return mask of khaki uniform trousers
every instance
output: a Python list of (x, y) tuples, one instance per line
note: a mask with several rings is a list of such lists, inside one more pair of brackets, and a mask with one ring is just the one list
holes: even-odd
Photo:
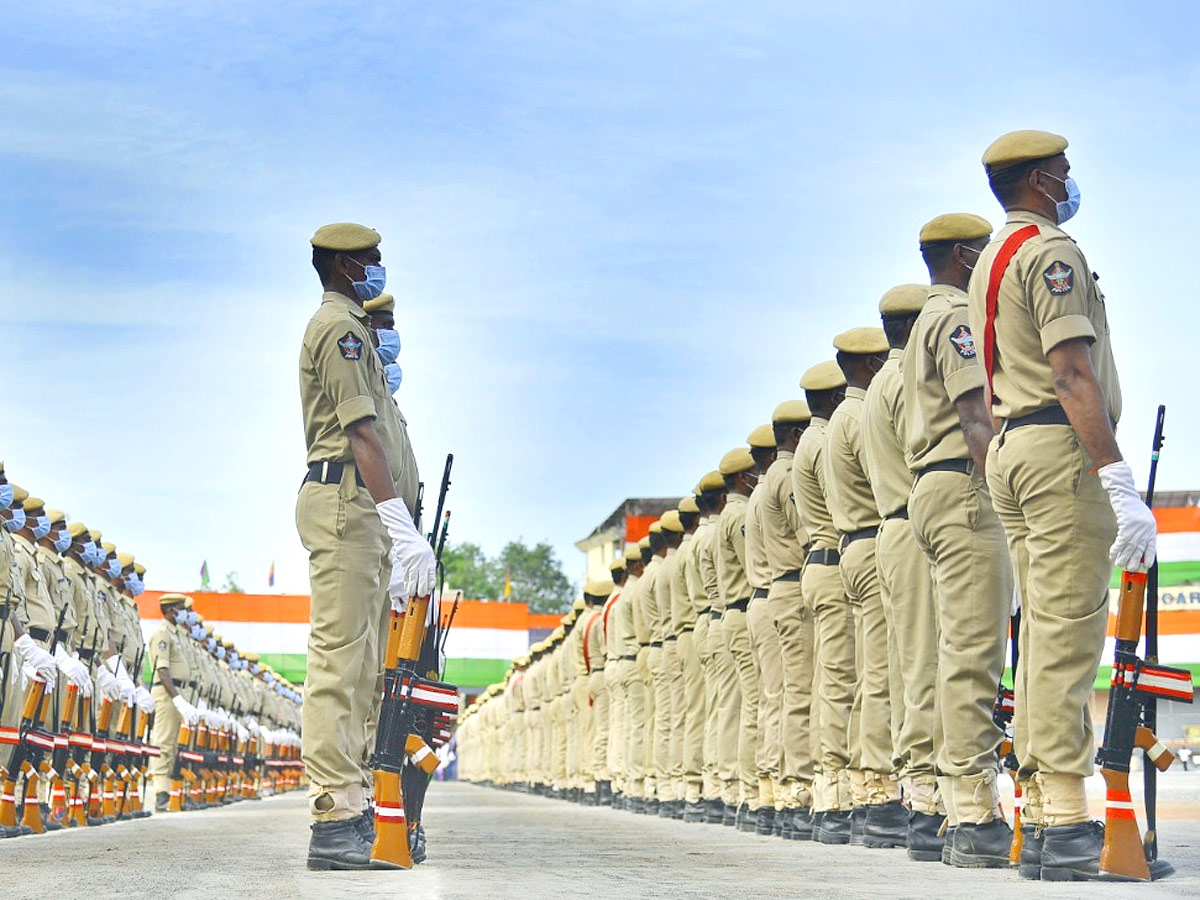
[(845, 810), (852, 808), (848, 779), (849, 751), (849, 728), (856, 681), (854, 648), (855, 638), (853, 613), (845, 593), (839, 566), (808, 564), (802, 576), (802, 589), (805, 600), (812, 605), (816, 640), (816, 672), (814, 688), (816, 731), (818, 737), (820, 774), (814, 785), (814, 811)]
[(645, 791), (647, 797), (662, 800), (670, 799), (667, 778), (669, 763), (669, 723), (670, 701), (666, 691), (665, 672), (662, 647), (651, 646), (647, 648), (647, 666), (650, 676), (650, 682), (647, 687), (649, 707), (645, 726), (651, 731), (647, 742), (645, 766), (646, 770)]
[(311, 618), (304, 703), (302, 707), (302, 757), (309, 780), (310, 811), (315, 821), (338, 821), (360, 816), (365, 804), (364, 787), (373, 783), (367, 761), (373, 748), (368, 745), (369, 723), (377, 698), (383, 648), (382, 637), (389, 610), (385, 586), (390, 573), (389, 542), (369, 494), (355, 485), (353, 468), (348, 466), (341, 485), (303, 484), (297, 501), (296, 520), (301, 540), (310, 555)]
[(941, 745), (941, 722), (935, 702), (937, 675), (938, 651), (937, 611), (934, 599), (930, 563), (915, 540), (911, 524), (907, 518), (893, 518), (883, 521), (877, 542), (876, 561), (885, 607), (891, 607), (899, 672), (903, 686), (902, 700), (903, 714), (896, 753), (902, 761), (901, 775), (908, 782), (910, 801), (915, 811), (931, 816), (938, 812), (935, 772), (935, 747)]
[(988, 823), (998, 817), (997, 748), (1003, 734), (991, 718), (1004, 665), (1005, 641), (1013, 594), (1012, 572), (1003, 530), (981, 477), (939, 470), (917, 477), (908, 505), (915, 538), (933, 566), (940, 632), (936, 703), (942, 718), (943, 739), (937, 760), (938, 771), (948, 777), (954, 796), (943, 797), (951, 823)]
[(646, 760), (647, 746), (653, 742), (646, 739), (646, 732), (651, 721), (648, 717), (652, 711), (652, 691), (646, 690), (650, 679), (648, 664), (648, 647), (640, 647), (636, 660), (631, 662), (626, 688), (626, 712), (625, 729), (627, 740), (627, 762), (626, 767), (628, 774), (627, 794), (632, 797), (640, 798), (645, 796)]
[(636, 667), (632, 660), (611, 659), (606, 662), (604, 674), (609, 690), (609, 725), (607, 757), (607, 767), (613, 783), (613, 792), (624, 792), (627, 773), (627, 741), (625, 728), (626, 720), (626, 687), (629, 674)]
[(758, 738), (755, 759), (755, 767), (759, 782), (760, 805), (769, 807), (782, 806), (782, 789), (781, 785), (783, 756), (782, 725), (783, 687), (782, 660), (779, 638), (770, 610), (768, 598), (764, 596), (752, 599), (747, 610), (747, 625), (758, 678), (759, 695), (757, 725)]
[(182, 723), (182, 717), (171, 701), (170, 696), (162, 685), (156, 683), (150, 691), (155, 704), (155, 715), (151, 738), (153, 745), (160, 749), (160, 757), (150, 757), (148, 771), (153, 780), (153, 789), (155, 793), (170, 792), (171, 779), (177, 755), (179, 730)]
[(756, 766), (756, 758), (758, 739), (759, 678), (755, 664), (747, 619), (747, 611), (727, 607), (724, 615), (723, 634), (727, 649), (732, 659), (740, 693), (740, 705), (737, 723), (737, 771), (740, 784), (740, 802), (748, 804), (749, 809), (756, 810), (760, 807), (760, 786)]
[(682, 675), (682, 698), (683, 720), (681, 748), (682, 798), (688, 803), (699, 803), (703, 796), (703, 760), (705, 721), (705, 692), (704, 675), (693, 629), (687, 628), (679, 635), (677, 643)]
[(781, 776), (784, 788), (783, 808), (810, 807), (812, 803), (811, 787), (813, 778), (813, 735), (810, 725), (814, 656), (813, 612), (804, 602), (799, 579), (774, 581), (769, 590), (768, 603), (780, 643), (782, 688), (780, 729), (783, 755)]
[(592, 735), (589, 761), (590, 769), (585, 772), (586, 779), (592, 781), (611, 781), (612, 778), (608, 763), (608, 740), (610, 725), (610, 691), (605, 675), (607, 664), (604, 668), (594, 668), (588, 677), (588, 699), (591, 709)]
[(568, 751), (570, 726), (574, 721), (574, 703), (568, 690), (555, 698), (552, 705), (554, 722), (554, 759), (553, 782), (556, 789), (565, 789), (571, 786), (568, 771)]
[(568, 722), (568, 769), (571, 786), (590, 790), (594, 785), (592, 770), (593, 761), (592, 756), (594, 736), (593, 711), (589, 687), (589, 674), (578, 674), (576, 679), (568, 705), (572, 713), (572, 720)]
[[(7, 681), (0, 684), (0, 690), (7, 699), (0, 711), (0, 726), (8, 728), (16, 728), (19, 724), (25, 696), (20, 683), (20, 665), (13, 649), (14, 640), (12, 627), (6, 622), (0, 630), (0, 654), (10, 661), (6, 670), (0, 667), (0, 681), (7, 675)], [(0, 768), (7, 769), (16, 745), (0, 744)], [(93, 696), (98, 698), (100, 693), (96, 685)]]
[(740, 801), (741, 784), (738, 751), (739, 721), (741, 710), (741, 698), (740, 681), (733, 657), (729, 651), (725, 635), (726, 627), (725, 613), (718, 618), (710, 619), (709, 644), (713, 662), (712, 700), (716, 773), (721, 799), (727, 805), (736, 807)]
[(895, 771), (892, 737), (892, 707), (887, 616), (885, 611), (876, 564), (876, 537), (847, 542), (841, 554), (840, 569), (848, 600), (858, 609), (856, 650), (857, 668), (856, 698), (859, 709), (858, 732), (851, 735), (852, 744), (857, 744), (859, 769), (863, 770), (863, 787), (866, 792), (855, 801), (872, 804), (880, 804), (899, 799), (898, 783), (891, 777)]
[(703, 612), (697, 616), (693, 637), (700, 663), (703, 682), (703, 717), (702, 760), (703, 798), (707, 800), (721, 798), (721, 789), (717, 774), (717, 741), (715, 688), (716, 684), (715, 665), (712, 647), (711, 625), (713, 621), (710, 612)]
[(1050, 826), (1079, 823), (1089, 819), (1082, 779), (1092, 773), (1094, 738), (1088, 703), (1104, 644), (1108, 612), (1108, 587), (1112, 568), (1108, 553), (1117, 531), (1115, 516), (1091, 461), (1070, 426), (1040, 425), (1006, 431), (992, 439), (988, 459), (988, 481), (1015, 560), (1020, 565), (1022, 608), (1019, 661), (1015, 691), (1014, 742), (1025, 792), (1025, 813), (1031, 823)]
[(663, 682), (664, 693), (661, 702), (665, 703), (666, 712), (659, 720), (666, 719), (665, 769), (661, 770), (660, 785), (665, 782), (666, 794), (660, 786), (660, 798), (675, 801), (683, 798), (683, 782), (682, 747), (685, 716), (682, 663), (679, 656), (677, 637), (673, 636), (666, 639), (662, 648)]

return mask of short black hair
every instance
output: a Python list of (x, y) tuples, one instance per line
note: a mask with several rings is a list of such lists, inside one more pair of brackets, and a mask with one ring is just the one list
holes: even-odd
[(680, 513), (680, 520), (686, 530), (690, 530), (695, 523), (698, 517), (697, 513), (682, 511)]
[(920, 251), (927, 268), (931, 273), (942, 270), (948, 263), (955, 245), (963, 242), (952, 240), (925, 243), (921, 245)]
[(665, 545), (665, 539), (661, 532), (650, 532), (649, 537), (650, 547), (651, 551), (655, 552), (660, 549)]
[(894, 347), (903, 346), (918, 315), (917, 313), (898, 315), (882, 316), (882, 326), (890, 345)]
[(720, 495), (720, 491), (706, 491), (696, 496), (696, 503), (703, 512), (710, 512), (716, 509)]
[(783, 444), (786, 440), (790, 432), (795, 429), (803, 429), (806, 423), (798, 422), (787, 422), (785, 423), (773, 423), (772, 428), (777, 446)]
[(1041, 167), (1047, 158), (1040, 158), (1019, 163), (989, 172), (989, 185), (995, 197), (1006, 210), (1012, 202), (1016, 201), (1021, 185), (1033, 169)]
[(313, 247), (312, 258), (312, 264), (323, 284), (327, 283), (332, 279), (334, 259), (338, 252), (327, 248), (317, 247)]

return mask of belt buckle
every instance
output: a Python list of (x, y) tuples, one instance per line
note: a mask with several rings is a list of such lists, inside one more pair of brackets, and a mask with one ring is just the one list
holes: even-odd
[(321, 478), (320, 480), (322, 484), (328, 484), (328, 472), (329, 460), (324, 460), (321, 465)]

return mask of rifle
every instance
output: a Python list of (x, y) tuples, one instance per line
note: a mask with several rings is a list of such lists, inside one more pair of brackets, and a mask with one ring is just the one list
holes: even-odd
[[(1015, 690), (1009, 690), (1001, 683), (998, 689), (997, 701), (993, 713), (993, 719), (1004, 732), (998, 751), (1001, 764), (1011, 777), (1014, 787), (1013, 818), (1013, 837), (1010, 846), (1009, 861), (1012, 866), (1019, 865), (1023, 841), (1021, 830), (1022, 790), (1018, 777), (1019, 762), (1015, 754), (1013, 720), (1015, 712)], [(1011, 653), (1010, 662), (1014, 687), (1017, 682), (1017, 671), (1019, 660), (1019, 633), (1021, 621), (1021, 611), (1019, 607), (1010, 617), (1011, 643)]]
[[(83, 697), (80, 701), (75, 722), (69, 725), (69, 741), (70, 747), (69, 766), (74, 782), (73, 790), (68, 799), (70, 818), (68, 824), (72, 827), (83, 827), (88, 825), (83, 798), (85, 784), (90, 792), (92, 788), (92, 779), (90, 763), (90, 754), (93, 745), (91, 697)], [(99, 644), (99, 626), (92, 630), (93, 638), (91, 649), (80, 649), (80, 657), (86, 664), (90, 677), (94, 663), (95, 654)]]
[[(419, 808), (428, 779), (437, 768), (437, 758), (419, 732), (418, 707), (439, 699), (438, 683), (423, 679), (418, 670), (426, 643), (427, 627), (433, 597), (427, 596), (411, 598), (406, 613), (391, 612), (385, 659), (384, 686), (375, 747), (370, 763), (375, 775), (374, 799), (376, 834), (371, 853), (371, 860), (382, 867), (407, 869), (413, 866), (412, 849), (419, 824)], [(449, 487), (453, 454), (447, 456), (434, 522), (440, 524)], [(406, 761), (420, 774), (416, 784), (409, 785)], [(437, 535), (432, 531), (427, 539), (437, 555)], [(450, 688), (457, 708), (457, 691)]]
[[(1116, 624), (1114, 661), (1103, 743), (1096, 757), (1106, 784), (1105, 838), (1099, 865), (1099, 874), (1123, 880), (1146, 881), (1171, 874), (1173, 867), (1157, 858), (1153, 794), (1147, 796), (1148, 833), (1145, 844), (1139, 831), (1129, 789), (1130, 760), (1135, 747), (1144, 751), (1146, 768), (1167, 771), (1175, 756), (1160, 742), (1147, 723), (1146, 709), (1159, 697), (1191, 703), (1194, 695), (1191, 671), (1142, 661), (1136, 654), (1141, 632), (1148, 573), (1123, 571)], [(1154, 435), (1146, 502), (1152, 509), (1159, 454), (1162, 446), (1165, 407), (1159, 405)]]
[[(197, 763), (203, 763), (204, 757), (195, 751), (196, 733), (200, 726), (195, 729), (182, 719), (177, 737), (177, 751), (172, 773), (169, 794), (168, 811), (175, 812), (184, 810), (184, 785), (186, 781), (190, 793), (191, 786), (198, 778), (195, 769)], [(199, 686), (194, 677), (190, 702), (195, 707), (198, 700)]]

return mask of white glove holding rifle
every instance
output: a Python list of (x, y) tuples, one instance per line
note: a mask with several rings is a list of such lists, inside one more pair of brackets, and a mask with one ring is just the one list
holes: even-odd
[(120, 701), (121, 692), (115, 676), (105, 665), (101, 664), (96, 669), (95, 677), (101, 696), (111, 703)]
[(90, 697), (92, 692), (91, 676), (87, 668), (78, 658), (71, 654), (60, 644), (55, 650), (54, 657), (58, 668), (67, 680), (69, 684), (75, 687), (83, 697)]
[(153, 699), (149, 691), (142, 685), (138, 685), (135, 694), (135, 701), (139, 709), (144, 715), (148, 715), (154, 712), (155, 706)]
[(133, 681), (128, 672), (122, 659), (117, 653), (107, 659), (106, 664), (114, 674), (119, 688), (122, 702), (131, 709), (134, 705), (136, 689)]
[(393, 602), (393, 608), (403, 612), (408, 598), (431, 595), (436, 579), (436, 561), (432, 549), (416, 528), (411, 515), (403, 500), (394, 498), (377, 504), (376, 508), (392, 543), (390, 554), (393, 566), (388, 585), (388, 594)]
[(1110, 550), (1110, 557), (1116, 566), (1126, 571), (1147, 571), (1156, 558), (1157, 525), (1151, 510), (1146, 506), (1134, 485), (1132, 470), (1125, 460), (1119, 460), (1098, 469), (1098, 474), (1117, 519), (1117, 536)]
[(178, 694), (172, 698), (172, 703), (183, 719), (189, 726), (193, 726), (198, 723), (200, 716), (200, 711), (182, 696)]
[(37, 644), (30, 635), (26, 633), (17, 638), (13, 645), (20, 659), (22, 687), (23, 691), (30, 681), (36, 678), (45, 684), (44, 693), (52, 693), (58, 669), (53, 656)]

